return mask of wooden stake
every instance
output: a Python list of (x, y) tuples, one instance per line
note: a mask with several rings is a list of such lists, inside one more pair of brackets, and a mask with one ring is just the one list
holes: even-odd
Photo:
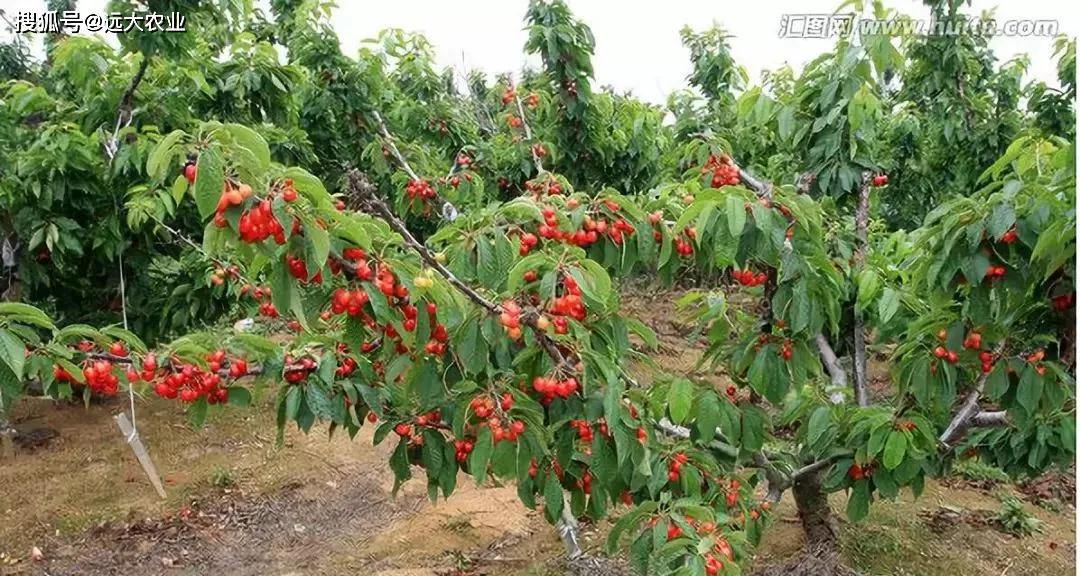
[(4, 428), (0, 427), (0, 459), (13, 459), (15, 454), (13, 439), (15, 431), (13, 428)]
[(120, 413), (114, 417), (123, 435), (124, 439), (128, 442), (135, 454), (138, 460), (159, 496), (163, 499), (167, 497), (155, 466), (141, 440), (137, 435), (133, 437), (133, 428), (125, 413)]

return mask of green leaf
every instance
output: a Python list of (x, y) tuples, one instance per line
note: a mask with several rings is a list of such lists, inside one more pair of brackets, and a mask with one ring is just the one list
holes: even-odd
[(408, 458), (408, 438), (401, 438), (390, 459), (390, 466), (395, 476), (395, 482), (392, 493), (395, 495), (402, 484), (411, 477), (411, 471)]
[(673, 381), (668, 391), (667, 399), (669, 412), (673, 421), (680, 424), (684, 422), (689, 414), (693, 399), (694, 392), (693, 387), (689, 380), (682, 378)]
[(726, 202), (726, 208), (728, 225), (728, 229), (732, 237), (739, 238), (741, 235), (746, 221), (745, 200), (733, 194), (727, 197)]
[(618, 550), (621, 538), (628, 530), (635, 527), (651, 514), (657, 507), (657, 503), (651, 500), (647, 500), (628, 512), (622, 515), (612, 528), (607, 539), (607, 548), (610, 553), (614, 553)]
[(285, 396), (285, 410), (284, 415), (286, 421), (296, 420), (299, 411), (301, 400), (301, 386), (289, 386)]
[(715, 437), (716, 429), (720, 426), (721, 418), (720, 399), (711, 391), (707, 391), (700, 396), (694, 419), (698, 437), (703, 441), (708, 442)]
[(812, 447), (817, 444), (829, 429), (831, 412), (829, 407), (825, 406), (820, 406), (812, 412), (807, 425), (807, 444)]
[(244, 407), (249, 406), (251, 402), (251, 393), (245, 388), (238, 386), (232, 386), (228, 388), (228, 402), (230, 405)]
[(170, 197), (172, 198), (174, 205), (179, 205), (183, 199), (187, 191), (189, 185), (186, 178), (183, 174), (179, 174), (174, 180), (170, 190)]
[(1016, 216), (1012, 206), (1004, 201), (995, 206), (991, 214), (987, 227), (987, 232), (989, 236), (998, 241), (1014, 224), (1016, 220)]
[(1036, 372), (1033, 366), (1029, 365), (1024, 368), (1022, 373), (1016, 398), (1018, 403), (1026, 410), (1030, 413), (1035, 411), (1043, 394), (1044, 381)]
[(741, 412), (741, 426), (742, 450), (749, 452), (753, 452), (761, 449), (764, 443), (766, 418), (765, 414), (760, 408), (752, 407), (746, 407)]
[(205, 397), (200, 397), (197, 401), (190, 405), (188, 409), (188, 415), (190, 424), (195, 428), (200, 428), (204, 425), (208, 410), (208, 404)]
[(225, 129), (229, 132), (236, 143), (250, 151), (259, 164), (256, 168), (259, 171), (265, 171), (270, 167), (271, 157), (269, 146), (261, 136), (249, 127), (239, 124), (230, 124), (225, 124)]
[(659, 344), (656, 334), (650, 327), (640, 320), (636, 318), (629, 317), (624, 320), (626, 320), (627, 328), (636, 335), (643, 340), (647, 348), (651, 350), (656, 350)]
[(194, 189), (195, 200), (201, 218), (205, 219), (215, 212), (216, 207), (222, 195), (225, 179), (224, 164), (219, 147), (212, 147), (203, 151), (199, 156), (197, 166), (197, 174)]
[(317, 270), (321, 268), (326, 264), (330, 246), (328, 232), (312, 222), (305, 223), (304, 232), (305, 236), (310, 240), (312, 249), (312, 256), (313, 262), (310, 262), (308, 266), (309, 273), (313, 276)]
[(986, 396), (994, 401), (1002, 397), (1008, 389), (1009, 385), (1006, 362), (996, 362), (987, 380), (986, 391)]
[(469, 470), (476, 482), (477, 486), (481, 485), (487, 477), (487, 466), (494, 448), (490, 428), (484, 427), (479, 432), (472, 451), (469, 458)]
[(125, 343), (129, 349), (141, 353), (147, 353), (147, 348), (144, 342), (135, 334), (130, 331), (118, 326), (109, 326), (101, 330), (102, 333), (119, 340)]
[[(0, 364), (0, 414), (7, 414), (18, 399), (22, 396), (24, 389), (22, 380), (15, 376), (6, 364)], [(88, 388), (83, 389), (88, 391)]]
[(8, 330), (0, 329), (0, 358), (11, 370), (17, 379), (22, 380), (24, 373), (23, 373), (26, 357), (26, 350), (24, 342), (14, 334)]
[(553, 471), (549, 471), (548, 475), (544, 483), (545, 515), (550, 523), (555, 523), (560, 519), (564, 505), (563, 492), (557, 477)]
[(886, 469), (891, 470), (895, 470), (903, 460), (907, 449), (907, 436), (901, 432), (895, 430), (890, 433), (885, 445), (884, 454), (882, 462)]
[(51, 330), (55, 328), (54, 324), (44, 312), (37, 308), (27, 304), (16, 302), (0, 302), (0, 317), (8, 321), (34, 325)]
[(468, 374), (478, 374), (488, 365), (488, 346), (481, 333), (479, 320), (474, 318), (470, 321), (465, 321), (458, 335), (458, 343), (457, 350), (464, 369)]
[(168, 173), (169, 169), (169, 165), (175, 153), (175, 148), (177, 143), (184, 134), (183, 130), (175, 130), (163, 138), (154, 148), (148, 157), (146, 167), (147, 174), (153, 181), (163, 181)]
[(886, 287), (879, 302), (879, 315), (882, 323), (886, 323), (892, 318), (899, 308), (900, 302), (900, 293), (890, 287)]
[(850, 521), (857, 522), (863, 519), (867, 516), (869, 510), (870, 496), (870, 489), (869, 480), (864, 478), (856, 482), (850, 495), (849, 496), (847, 508), (847, 515)]

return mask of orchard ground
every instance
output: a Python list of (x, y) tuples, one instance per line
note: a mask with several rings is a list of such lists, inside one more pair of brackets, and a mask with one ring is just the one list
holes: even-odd
[[(0, 465), (0, 576), (30, 574), (73, 575), (122, 574), (344, 575), (415, 576), (469, 574), (555, 575), (564, 573), (561, 541), (539, 513), (521, 507), (513, 486), (476, 486), (466, 477), (449, 501), (428, 502), (422, 480), (409, 483), (392, 498), (393, 474), (385, 465), (392, 443), (372, 448), (369, 426), (353, 442), (344, 434), (286, 432), (284, 447), (275, 447), (272, 398), (266, 398), (252, 409), (230, 409), (209, 420), (205, 429), (192, 430), (174, 402), (150, 398), (138, 403), (138, 427), (165, 480), (168, 500), (159, 500), (109, 416), (127, 407), (121, 398), (88, 407), (26, 399), (14, 417), (19, 430), (52, 429), (59, 436)], [(1044, 533), (1019, 539), (996, 530), (986, 519), (1000, 508), (999, 495), (1020, 492), (1013, 485), (979, 489), (960, 481), (930, 482), (920, 500), (905, 494), (900, 500), (873, 507), (869, 519), (855, 526), (842, 520), (842, 548), (848, 564), (867, 574), (973, 576), (986, 574), (1055, 576), (1075, 573), (1075, 521), (1072, 501), (1055, 510), (1026, 502), (1026, 509), (1044, 523)], [(664, 369), (726, 386), (723, 376), (692, 373), (703, 346), (689, 340), (690, 327), (679, 323), (674, 304), (680, 293), (638, 288), (624, 291), (624, 310), (652, 326), (661, 340), (652, 358)], [(789, 494), (781, 503), (754, 566), (777, 563), (802, 551), (802, 535)], [(600, 550), (607, 523), (583, 528), (587, 549)], [(871, 375), (884, 391), (888, 376), (884, 362), (872, 365)], [(830, 498), (835, 511), (843, 518), (843, 494)], [(34, 546), (44, 553), (41, 562), (28, 558)]]

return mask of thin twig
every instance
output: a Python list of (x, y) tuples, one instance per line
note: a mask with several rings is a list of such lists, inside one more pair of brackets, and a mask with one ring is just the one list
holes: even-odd
[[(379, 131), (388, 150), (412, 181), (421, 181), (422, 179), (412, 167), (396, 145), (394, 138), (389, 131), (385, 122), (378, 111), (373, 111), (373, 117), (375, 118)], [(455, 206), (440, 195), (436, 194), (433, 200), (437, 203), (440, 214), (445, 220), (452, 221), (457, 218), (458, 212)]]
[[(538, 173), (543, 173), (544, 169), (541, 159), (532, 146), (532, 141), (533, 137), (531, 129), (526, 119), (524, 109), (520, 97), (515, 88), (514, 93), (514, 97), (519, 116), (522, 122), (526, 140), (530, 145), (530, 153)], [(513, 84), (510, 88), (513, 89)]]

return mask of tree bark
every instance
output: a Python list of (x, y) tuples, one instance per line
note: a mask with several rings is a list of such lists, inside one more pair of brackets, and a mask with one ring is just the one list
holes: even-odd
[[(854, 325), (853, 359), (854, 367), (854, 394), (858, 406), (863, 407), (868, 406), (867, 385), (867, 378), (865, 330), (862, 318), (858, 311), (854, 309), (853, 313)], [(855, 226), (856, 242), (855, 251), (853, 256), (854, 264), (852, 272), (854, 276), (862, 268), (865, 258), (867, 247), (867, 231), (869, 215), (869, 195), (870, 173), (863, 173), (855, 215)]]
[(826, 493), (822, 489), (821, 483), (824, 470), (802, 476), (791, 487), (806, 542), (807, 553), (820, 557), (836, 557), (838, 550), (838, 528), (829, 505)]

